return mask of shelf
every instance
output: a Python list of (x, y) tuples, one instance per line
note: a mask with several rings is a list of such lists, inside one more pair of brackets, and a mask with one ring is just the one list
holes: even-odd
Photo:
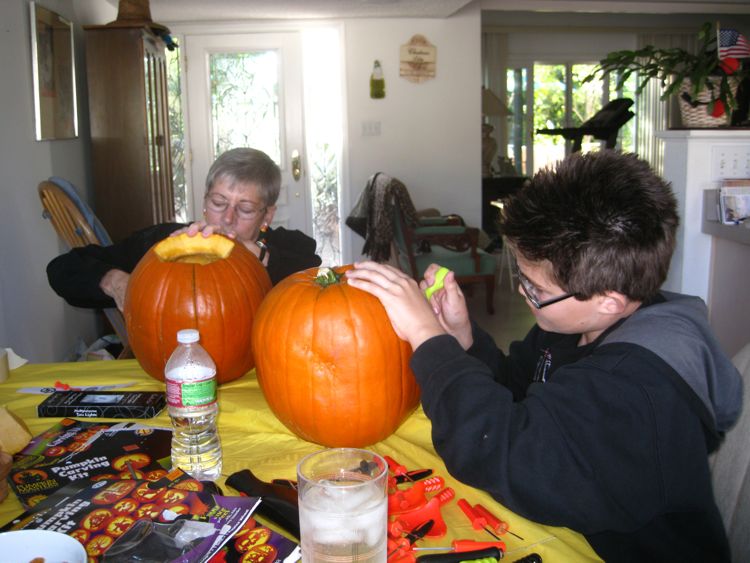
[(743, 244), (750, 245), (750, 223), (746, 222), (738, 225), (727, 225), (720, 222), (718, 218), (717, 205), (718, 190), (714, 189), (704, 190), (702, 232), (709, 235), (720, 238), (730, 240)]
[(739, 225), (727, 225), (714, 221), (703, 221), (702, 232), (716, 237), (734, 241), (743, 244), (750, 245), (750, 226), (746, 223)]

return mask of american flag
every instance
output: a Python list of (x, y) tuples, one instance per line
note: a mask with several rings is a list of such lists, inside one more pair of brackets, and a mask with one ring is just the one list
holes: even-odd
[(719, 59), (731, 58), (741, 58), (750, 57), (750, 45), (745, 37), (735, 30), (729, 29), (719, 29)]

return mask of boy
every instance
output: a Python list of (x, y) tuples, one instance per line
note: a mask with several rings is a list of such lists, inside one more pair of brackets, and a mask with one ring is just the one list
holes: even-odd
[(428, 269), (421, 287), (398, 270), (366, 261), (348, 273), (349, 283), (380, 298), (397, 333), (414, 348), (411, 364), (422, 390), (422, 405), (433, 426), (433, 443), (452, 475), (463, 482), (486, 491), (510, 509), (534, 521), (578, 530), (605, 561), (729, 561), (725, 532), (713, 496), (707, 457), (737, 418), (741, 407), (741, 377), (722, 352), (708, 325), (705, 305), (698, 298), (659, 292), (668, 271), (678, 223), (675, 199), (669, 186), (633, 155), (604, 151), (569, 157), (552, 170), (540, 171), (522, 191), (506, 203), (501, 229), (517, 261), (518, 287), (538, 321), (523, 341), (512, 343), (507, 355), (497, 349), (490, 337), (469, 320), (464, 298), (451, 272), (428, 304), (421, 291), (433, 282), (437, 265)]

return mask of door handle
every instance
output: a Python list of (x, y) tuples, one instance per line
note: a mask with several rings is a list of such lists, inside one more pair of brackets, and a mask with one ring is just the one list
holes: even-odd
[(299, 152), (297, 149), (293, 149), (291, 157), (291, 163), (292, 175), (295, 181), (299, 180), (301, 176), (301, 157)]

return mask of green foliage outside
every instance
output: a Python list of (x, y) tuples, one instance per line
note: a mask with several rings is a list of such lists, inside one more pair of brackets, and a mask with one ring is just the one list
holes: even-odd
[(178, 49), (166, 52), (167, 62), (167, 80), (168, 112), (173, 180), (175, 216), (178, 222), (187, 222), (187, 200), (188, 194), (187, 190), (185, 166), (185, 143), (183, 114), (181, 100), (181, 81), (179, 57)]
[[(534, 170), (529, 170), (525, 157), (529, 149), (524, 145), (526, 138), (522, 133), (525, 121), (525, 104), (517, 101), (519, 95), (525, 100), (525, 89), (519, 78), (527, 73), (527, 69), (508, 69), (508, 96), (513, 114), (510, 119), (509, 145), (507, 154), (513, 158), (520, 173), (529, 174), (565, 156), (565, 141), (562, 136), (535, 134), (536, 130), (579, 126), (602, 108), (604, 99), (627, 97), (634, 99), (635, 77), (631, 77), (615, 92), (612, 81), (608, 96), (603, 96), (606, 85), (602, 80), (585, 80), (595, 68), (594, 64), (584, 63), (566, 64), (534, 64), (533, 69), (533, 128), (532, 139), (534, 155)], [(622, 150), (634, 150), (635, 120), (631, 120), (620, 132), (619, 140)], [(584, 137), (582, 151), (597, 150), (601, 144), (590, 137)], [(570, 89), (571, 104), (569, 121), (566, 122), (566, 88)], [(570, 82), (566, 78), (567, 66), (570, 67)]]
[(312, 208), (314, 237), (318, 242), (317, 252), (323, 258), (323, 265), (333, 265), (341, 263), (339, 234), (340, 224), (338, 204), (338, 162), (336, 151), (327, 143), (321, 143), (313, 148), (310, 152), (312, 192), (313, 196), (313, 210)]
[(278, 56), (274, 50), (237, 53), (215, 53), (210, 56), (209, 68), (211, 89), (212, 126), (214, 157), (232, 148), (246, 146), (262, 150), (276, 162), (280, 164), (281, 154), (281, 144), (279, 127)]

